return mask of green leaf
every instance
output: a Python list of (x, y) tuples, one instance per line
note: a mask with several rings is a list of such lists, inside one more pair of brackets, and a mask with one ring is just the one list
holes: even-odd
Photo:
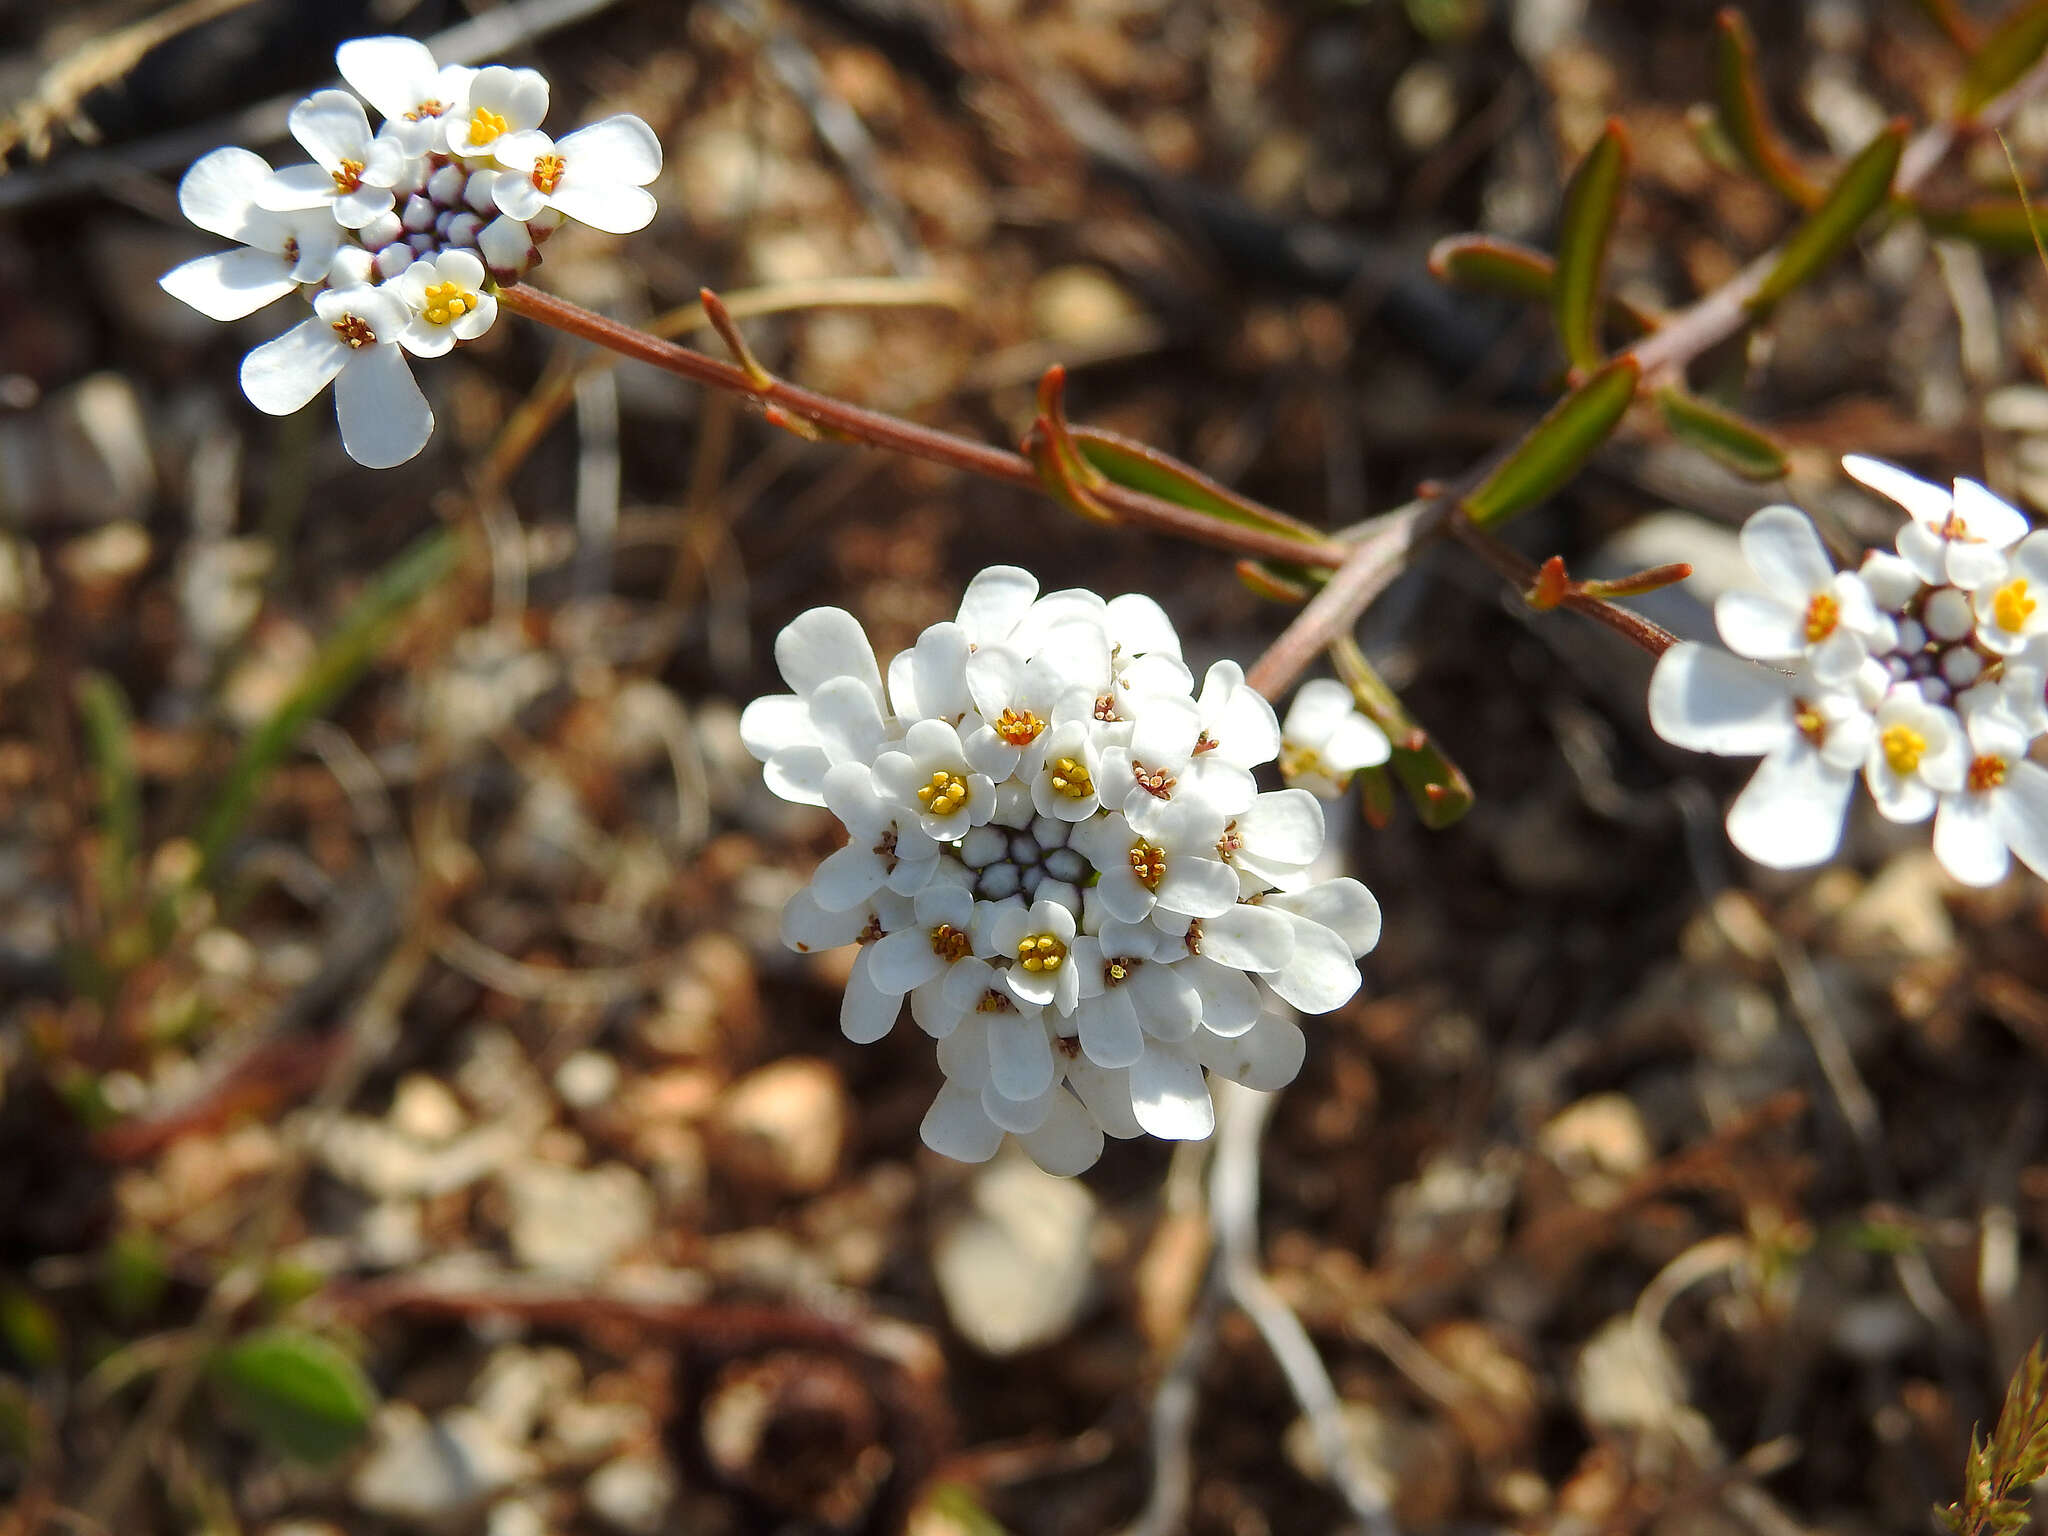
[(373, 1387), (355, 1362), (324, 1338), (279, 1327), (251, 1334), (222, 1349), (211, 1362), (210, 1374), (237, 1419), (271, 1449), (293, 1459), (317, 1464), (332, 1461), (354, 1447), (364, 1437), (377, 1400)]
[(2048, 49), (2048, 0), (2028, 0), (2007, 15), (1977, 49), (1967, 65), (1955, 105), (1957, 115), (1967, 118), (1975, 115), (2021, 78)]
[(101, 1252), (99, 1286), (101, 1297), (110, 1315), (123, 1326), (131, 1325), (154, 1313), (168, 1286), (169, 1270), (163, 1250), (156, 1236), (144, 1228), (131, 1228), (116, 1235)]
[(1244, 559), (1237, 562), (1236, 573), (1241, 583), (1256, 596), (1273, 602), (1300, 603), (1307, 601), (1327, 578), (1328, 571), (1311, 574), (1309, 568), (1270, 561)]
[(1466, 516), (1481, 527), (1494, 525), (1540, 502), (1568, 481), (1618, 426), (1634, 395), (1641, 371), (1633, 358), (1625, 355), (1610, 362), (1554, 407), (1521, 441), (1510, 454), (1461, 505)]
[(1587, 371), (1597, 366), (1604, 353), (1599, 337), (1598, 306), (1608, 250), (1629, 159), (1626, 137), (1620, 121), (1611, 118), (1597, 141), (1574, 172), (1565, 191), (1559, 231), (1559, 245), (1552, 287), (1552, 306), (1562, 346), (1574, 370)]
[(1932, 234), (1963, 239), (1991, 250), (2009, 254), (2034, 254), (2037, 234), (2048, 243), (2048, 217), (2018, 199), (1987, 199), (1947, 208), (1915, 205), (1915, 214)]
[(1310, 543), (1322, 544), (1327, 536), (1317, 528), (1246, 499), (1189, 466), (1145, 444), (1099, 429), (1073, 426), (1069, 433), (1086, 462), (1111, 482), (1210, 515), (1222, 521)]
[[(1399, 698), (1373, 668), (1354, 639), (1347, 634), (1334, 641), (1328, 653), (1339, 676), (1351, 690), (1358, 708), (1386, 734), (1393, 750), (1387, 767), (1407, 792), (1421, 822), (1434, 831), (1457, 823), (1471, 808), (1476, 798), (1469, 781), (1407, 710)], [(1368, 777), (1363, 793), (1367, 816), (1384, 816), (1390, 809), (1382, 781)]]
[[(1530, 302), (1551, 304), (1556, 266), (1550, 255), (1494, 236), (1466, 234), (1443, 238), (1430, 250), (1428, 269), (1441, 282), (1470, 291), (1499, 294)], [(1660, 323), (1658, 317), (1626, 300), (1609, 295), (1605, 307), (1605, 323), (1630, 340), (1652, 333)]]
[(197, 842), (200, 856), (195, 881), (202, 884), (215, 873), (218, 861), (245, 824), (268, 777), (290, 749), (307, 723), (329, 711), (370, 666), (384, 643), (395, 619), (453, 570), (457, 553), (456, 537), (444, 531), (422, 537), (392, 561), (357, 600), (315, 656), (303, 677), (275, 712), (245, 742), (227, 772), (222, 788), (201, 824)]
[(1809, 215), (1785, 242), (1777, 263), (1747, 304), (1751, 312), (1762, 313), (1829, 264), (1845, 250), (1868, 217), (1886, 202), (1907, 135), (1907, 125), (1901, 118), (1888, 125), (1846, 166), (1820, 206)]
[(1821, 188), (1810, 178), (1783, 143), (1769, 117), (1757, 72), (1755, 40), (1742, 14), (1731, 8), (1718, 13), (1714, 62), (1718, 119), (1723, 136), (1748, 168), (1787, 199), (1809, 210), (1819, 205), (1824, 197)]
[(141, 836), (141, 796), (133, 749), (133, 725), (125, 696), (112, 678), (95, 670), (81, 674), (76, 686), (76, 698), (84, 729), (85, 744), (94, 772), (98, 819), (102, 839), (100, 879), (103, 899), (108, 907), (118, 907), (125, 901), (139, 852)]
[(1675, 384), (1658, 390), (1655, 398), (1673, 435), (1710, 456), (1735, 473), (1751, 480), (1768, 481), (1784, 478), (1790, 467), (1784, 449), (1769, 435), (1739, 417), (1693, 396)]

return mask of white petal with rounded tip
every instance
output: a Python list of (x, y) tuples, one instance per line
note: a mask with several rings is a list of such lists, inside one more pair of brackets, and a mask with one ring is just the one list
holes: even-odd
[(846, 910), (860, 905), (885, 884), (889, 873), (886, 863), (867, 845), (850, 842), (821, 861), (814, 872), (811, 887), (820, 906), (829, 911)]
[(1183, 974), (1179, 965), (1161, 961), (1143, 965), (1122, 985), (1131, 995), (1142, 1030), (1154, 1039), (1171, 1042), (1185, 1040), (1200, 1026), (1203, 1003), (1201, 993), (1190, 976)]
[(863, 680), (848, 675), (828, 679), (809, 695), (810, 715), (818, 733), (819, 741), (833, 761), (870, 761), (886, 740), (884, 722), (875, 697)]
[(1996, 546), (1953, 539), (1945, 545), (1944, 570), (1949, 581), (1963, 591), (1973, 592), (1983, 585), (2001, 580), (2007, 568), (2005, 556)]
[(1166, 1140), (1199, 1140), (1207, 1137), (1214, 1128), (1214, 1109), (1201, 1066), (1181, 1049), (1149, 1045), (1144, 1055), (1129, 1070), (1133, 1114), (1146, 1133)]
[(1827, 589), (1836, 571), (1811, 521), (1802, 512), (1790, 506), (1776, 505), (1760, 509), (1745, 522), (1738, 537), (1742, 553), (1765, 587), (1782, 602), (1803, 608), (1812, 594)]
[(534, 183), (530, 174), (518, 172), (509, 172), (494, 178), (492, 194), (495, 205), (503, 215), (522, 222), (533, 219), (548, 205), (548, 198)]
[(1862, 637), (1844, 624), (1814, 648), (1808, 659), (1808, 664), (1816, 682), (1826, 688), (1846, 688), (1852, 683), (1868, 653)]
[(1034, 1100), (1052, 1084), (1057, 1073), (1043, 1023), (1037, 1015), (998, 1011), (987, 1014), (990, 1082), (1003, 1097), (1015, 1100)]
[(1144, 1038), (1128, 985), (1107, 988), (1100, 996), (1084, 1002), (1076, 1009), (1079, 1039), (1084, 1052), (1090, 1060), (1105, 1068), (1125, 1067), (1137, 1060), (1144, 1050)]
[(741, 740), (747, 751), (758, 760), (765, 762), (779, 751), (797, 747), (815, 746), (819, 739), (806, 702), (796, 695), (770, 695), (752, 700), (743, 711), (740, 722)]
[(167, 272), (158, 281), (166, 292), (212, 319), (226, 321), (241, 319), (297, 288), (282, 258), (265, 250), (247, 248), (199, 257)]
[(241, 364), (240, 381), (245, 394), (258, 409), (274, 415), (288, 415), (304, 406), (341, 372), (349, 352), (325, 321), (315, 318), (304, 321), (279, 337), (252, 350)]
[(980, 1090), (949, 1081), (942, 1087), (920, 1124), (920, 1137), (935, 1152), (963, 1163), (986, 1162), (999, 1148), (1005, 1133), (983, 1111)]
[(819, 806), (823, 804), (821, 789), (823, 778), (831, 764), (822, 748), (806, 746), (779, 751), (763, 767), (764, 782), (773, 794), (792, 803)]
[(1042, 1126), (1019, 1137), (1023, 1149), (1043, 1171), (1058, 1177), (1071, 1177), (1085, 1171), (1099, 1159), (1104, 1143), (1103, 1132), (1076, 1098), (1065, 1089), (1057, 1089)]
[(2002, 551), (2020, 540), (2030, 531), (2030, 524), (2023, 514), (1974, 479), (1958, 478), (1953, 484), (1953, 509), (1962, 522), (1970, 539), (1981, 541)]
[(335, 187), (330, 173), (320, 165), (301, 164), (284, 167), (272, 173), (258, 188), (255, 199), (261, 209), (277, 212), (290, 212), (324, 207), (332, 203), (335, 196)]
[(1216, 860), (1180, 853), (1169, 856), (1167, 873), (1155, 892), (1156, 905), (1166, 911), (1190, 917), (1207, 918), (1226, 912), (1237, 903), (1240, 889), (1238, 877), (1230, 867)]
[(1270, 895), (1261, 903), (1311, 920), (1340, 934), (1356, 959), (1376, 948), (1382, 929), (1382, 908), (1367, 887), (1352, 877), (1340, 877), (1290, 893)]
[(1193, 983), (1198, 993), (1202, 1030), (1227, 1038), (1243, 1033), (1257, 1021), (1260, 1005), (1258, 989), (1246, 974), (1195, 955), (1178, 963), (1174, 968)]
[(597, 121), (564, 137), (556, 148), (573, 167), (586, 162), (602, 167), (604, 179), (642, 188), (655, 179), (662, 167), (661, 143), (647, 123), (632, 114), (620, 114)]
[(1839, 845), (1847, 805), (1855, 780), (1853, 772), (1828, 765), (1803, 738), (1794, 738), (1767, 756), (1728, 812), (1727, 829), (1731, 842), (1753, 861), (1776, 869), (1804, 867), (1826, 861)]
[(1307, 865), (1322, 851), (1325, 835), (1325, 818), (1319, 801), (1307, 792), (1296, 788), (1258, 794), (1251, 807), (1237, 819), (1237, 831), (1247, 849), (1255, 848), (1260, 857), (1295, 865)]
[(1998, 826), (1993, 805), (1997, 793), (1943, 795), (1934, 820), (1931, 845), (1938, 860), (1953, 877), (1964, 884), (1981, 887), (1997, 884), (2010, 871), (2010, 852)]
[(401, 118), (432, 94), (439, 69), (428, 47), (412, 38), (392, 35), (350, 39), (336, 48), (336, 68), (346, 83), (386, 118)]
[(1279, 969), (1291, 959), (1294, 942), (1293, 926), (1288, 914), (1254, 905), (1238, 904), (1229, 911), (1202, 922), (1199, 953), (1222, 964), (1243, 970), (1262, 973)]
[(1661, 738), (1689, 750), (1736, 756), (1762, 755), (1784, 740), (1791, 728), (1789, 694), (1784, 680), (1726, 653), (1688, 641), (1668, 648), (1655, 666), (1648, 697), (1651, 724)]
[(808, 887), (798, 891), (784, 906), (780, 920), (780, 936), (785, 946), (799, 953), (815, 953), (839, 947), (854, 941), (865, 927), (868, 915), (864, 910), (842, 913), (828, 912), (819, 905)]
[(1169, 618), (1155, 600), (1143, 594), (1129, 592), (1107, 602), (1104, 614), (1105, 622), (1114, 643), (1126, 658), (1154, 653), (1178, 657), (1182, 654), (1177, 634)]
[(928, 925), (921, 925), (888, 934), (869, 947), (870, 971), (876, 986), (882, 990), (899, 996), (924, 983), (940, 977), (947, 964), (934, 950)]
[(2018, 859), (2038, 875), (2048, 879), (2048, 769), (2023, 759), (2009, 765), (2007, 782), (1996, 796), (1994, 815), (2000, 836)]
[(568, 217), (600, 231), (616, 234), (635, 233), (651, 223), (657, 211), (656, 199), (643, 188), (608, 182), (584, 182), (572, 171), (565, 174), (561, 184), (549, 199), (549, 205)]
[(344, 159), (364, 160), (371, 135), (363, 105), (348, 92), (330, 89), (316, 92), (296, 103), (289, 114), (288, 125), (293, 136), (312, 158), (330, 172), (338, 169)]
[(1314, 679), (1301, 685), (1282, 725), (1282, 734), (1287, 740), (1319, 749), (1343, 720), (1355, 710), (1354, 698), (1347, 686), (1333, 679)]
[(417, 456), (431, 436), (434, 417), (397, 344), (374, 344), (354, 351), (335, 380), (336, 407), (343, 447), (356, 462), (368, 468), (389, 468)]
[(962, 596), (956, 620), (967, 633), (970, 642), (978, 646), (1001, 642), (1006, 638), (1035, 600), (1038, 590), (1037, 579), (1018, 567), (996, 566), (984, 569), (971, 579)]
[(1894, 465), (1862, 455), (1850, 455), (1841, 460), (1844, 471), (1868, 488), (1893, 501), (1920, 522), (1939, 524), (1946, 519), (1953, 503), (1951, 490), (1923, 480)]
[(1096, 1066), (1083, 1055), (1068, 1063), (1065, 1070), (1066, 1080), (1096, 1122), (1107, 1135), (1121, 1139), (1132, 1139), (1144, 1134), (1132, 1111), (1127, 1069), (1107, 1069)]
[(886, 1036), (892, 1028), (900, 1012), (903, 1000), (901, 994), (888, 992), (876, 986), (872, 980), (870, 960), (878, 945), (863, 949), (849, 974), (841, 1008), (840, 1021), (842, 1032), (848, 1040), (858, 1044), (870, 1044)]
[(1348, 773), (1360, 768), (1382, 764), (1390, 760), (1391, 743), (1380, 727), (1355, 711), (1337, 723), (1318, 753), (1326, 766), (1340, 773)]
[(880, 699), (881, 679), (871, 646), (858, 621), (847, 611), (834, 607), (818, 607), (798, 615), (777, 634), (774, 651), (777, 668), (794, 693), (804, 697), (833, 676), (850, 675), (860, 679)]
[(200, 228), (232, 240), (245, 241), (252, 214), (258, 210), (257, 194), (273, 173), (269, 163), (246, 148), (228, 147), (214, 150), (195, 162), (180, 182), (178, 194), (180, 209), (187, 220)]
[(1213, 1072), (1253, 1089), (1270, 1093), (1286, 1086), (1295, 1079), (1305, 1058), (1306, 1045), (1304, 1033), (1294, 1021), (1277, 1014), (1265, 1014), (1249, 1032), (1226, 1040), (1206, 1034), (1198, 1036), (1194, 1046), (1198, 1059)]
[(1733, 651), (1755, 659), (1781, 659), (1801, 655), (1807, 644), (1805, 613), (1790, 607), (1773, 595), (1740, 590), (1722, 593), (1713, 604), (1716, 627), (1724, 643)]
[(1355, 995), (1361, 983), (1359, 969), (1346, 941), (1333, 931), (1308, 919), (1296, 919), (1293, 955), (1285, 966), (1263, 978), (1278, 996), (1307, 1014), (1321, 1014), (1335, 1010)]
[(992, 1080), (983, 1085), (981, 1093), (982, 1108), (989, 1118), (1006, 1131), (1023, 1134), (1037, 1130), (1043, 1123), (1053, 1104), (1054, 1096), (1062, 1091), (1057, 1083), (1050, 1084), (1042, 1093), (1028, 1100), (1012, 1100), (1001, 1095)]

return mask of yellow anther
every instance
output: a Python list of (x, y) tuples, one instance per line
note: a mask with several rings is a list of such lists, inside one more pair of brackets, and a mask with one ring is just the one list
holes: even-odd
[(558, 187), (566, 168), (566, 160), (560, 154), (548, 153), (536, 157), (531, 175), (532, 184), (544, 194), (552, 194)]
[(1127, 980), (1139, 963), (1138, 960), (1118, 957), (1105, 960), (1103, 971), (1104, 984), (1110, 986), (1118, 985)]
[(1968, 776), (1968, 787), (1972, 792), (1983, 793), (2001, 786), (2007, 781), (2008, 763), (2003, 757), (1991, 755), (1977, 757), (1970, 765)]
[(1823, 745), (1826, 737), (1826, 721), (1816, 707), (1804, 700), (1796, 700), (1795, 705), (1795, 726), (1808, 741), (1817, 747)]
[(1054, 791), (1070, 799), (1078, 800), (1093, 795), (1095, 788), (1090, 774), (1085, 766), (1070, 757), (1061, 757), (1051, 764), (1049, 770), (1049, 782)]
[(1893, 771), (1901, 776), (1910, 775), (1917, 769), (1927, 749), (1927, 743), (1923, 734), (1904, 724), (1896, 724), (1885, 729), (1879, 739), (1886, 761)]
[(994, 727), (996, 734), (1009, 745), (1021, 748), (1030, 744), (1045, 728), (1045, 722), (1029, 710), (1019, 711), (1013, 708), (1005, 708)]
[(917, 789), (916, 796), (922, 806), (934, 816), (948, 816), (958, 810), (968, 798), (968, 788), (961, 778), (945, 770), (938, 770), (932, 774), (928, 783)]
[(1131, 847), (1129, 855), (1130, 866), (1136, 879), (1147, 890), (1156, 891), (1168, 870), (1165, 851), (1142, 838)]
[(364, 162), (351, 159), (343, 159), (336, 170), (330, 172), (337, 194), (346, 194), (358, 190), (362, 184), (362, 173), (365, 168)]
[(446, 325), (477, 308), (477, 294), (450, 281), (430, 285), (423, 291), (424, 317), (433, 325)]
[(1163, 769), (1148, 769), (1141, 763), (1134, 760), (1132, 764), (1132, 776), (1136, 785), (1154, 797), (1163, 800), (1170, 799), (1177, 780)]
[(410, 111), (404, 114), (405, 120), (415, 122), (428, 118), (437, 118), (445, 112), (446, 104), (437, 99), (430, 98), (420, 102)]
[(931, 930), (931, 944), (933, 952), (942, 959), (950, 963), (967, 957), (972, 951), (971, 937), (965, 932), (943, 921)]
[(1831, 593), (1821, 592), (1813, 596), (1806, 610), (1805, 625), (1805, 636), (1809, 643), (1817, 643), (1824, 640), (1836, 630), (1840, 620), (1840, 603)]
[(1242, 849), (1242, 835), (1239, 831), (1237, 821), (1233, 819), (1228, 824), (1216, 844), (1218, 856), (1227, 863)]
[(2011, 632), (2020, 632), (2038, 605), (2028, 594), (2028, 581), (2024, 578), (2015, 578), (1994, 593), (1992, 605), (1994, 619), (2002, 629)]
[(341, 341), (353, 350), (375, 342), (377, 338), (366, 322), (352, 312), (331, 323), (331, 328)]
[(984, 992), (976, 1004), (976, 1011), (984, 1014), (1005, 1013), (1014, 1013), (1016, 1009), (1006, 994), (998, 989), (990, 988)]
[(1035, 972), (1052, 972), (1060, 969), (1067, 955), (1067, 946), (1052, 933), (1042, 933), (1021, 939), (1016, 948), (1017, 959), (1025, 970)]
[(507, 120), (502, 116), (481, 105), (473, 109), (469, 130), (470, 141), (477, 146), (487, 145), (508, 130)]

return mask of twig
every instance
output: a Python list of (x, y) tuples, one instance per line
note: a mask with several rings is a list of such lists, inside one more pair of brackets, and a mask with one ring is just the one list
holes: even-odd
[[(1655, 657), (1677, 642), (1676, 635), (1630, 611), (1604, 600), (1572, 592), (1559, 599), (1558, 605), (1602, 624)], [(1529, 592), (1538, 574), (1538, 567), (1471, 522), (1461, 512), (1451, 516), (1448, 531), (1455, 540), (1477, 556), (1518, 591)]]

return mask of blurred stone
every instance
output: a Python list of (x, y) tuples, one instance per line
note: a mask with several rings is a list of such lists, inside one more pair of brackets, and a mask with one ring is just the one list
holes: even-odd
[(1852, 1358), (1872, 1365), (1894, 1360), (1921, 1342), (1927, 1330), (1923, 1319), (1902, 1296), (1874, 1295), (1847, 1299), (1835, 1309), (1829, 1330), (1830, 1340), (1837, 1349)]
[(1533, 1370), (1495, 1328), (1474, 1320), (1454, 1318), (1432, 1328), (1419, 1340), (1466, 1388), (1447, 1405), (1447, 1413), (1481, 1463), (1499, 1465), (1534, 1443), (1542, 1404), (1542, 1388)]
[(1674, 1352), (1661, 1332), (1638, 1324), (1633, 1313), (1611, 1317), (1581, 1349), (1572, 1377), (1572, 1397), (1589, 1429), (1595, 1432), (1634, 1433), (1668, 1437), (1692, 1448), (1711, 1444), (1712, 1432), (1702, 1417), (1687, 1404), (1687, 1383)]
[(314, 1153), (321, 1166), (338, 1179), (380, 1199), (418, 1198), (448, 1193), (468, 1186), (500, 1169), (521, 1153), (528, 1138), (517, 1127), (502, 1123), (491, 1124), (437, 1146), (424, 1144), (394, 1130), (387, 1121), (349, 1116), (312, 1128)]
[(1140, 313), (1139, 306), (1119, 284), (1099, 267), (1070, 265), (1052, 269), (1033, 281), (1029, 297), (1034, 326), (1043, 340), (1080, 346), (1124, 327)]
[(666, 1461), (646, 1454), (620, 1457), (597, 1470), (584, 1484), (584, 1501), (590, 1512), (607, 1525), (630, 1536), (650, 1536), (662, 1529), (679, 1490), (674, 1476)]
[(535, 1499), (515, 1497), (501, 1500), (491, 1506), (484, 1525), (485, 1536), (549, 1536), (550, 1526), (546, 1512)]
[(1891, 860), (1871, 883), (1842, 911), (1837, 927), (1840, 948), (1845, 954), (1895, 960), (1939, 958), (1950, 953), (1956, 945), (1955, 929), (1942, 897), (1950, 880), (1930, 849), (1918, 847)]
[(155, 470), (140, 402), (131, 384), (120, 373), (106, 372), (89, 375), (51, 394), (25, 415), (0, 423), (0, 503), (30, 528), (67, 522), (95, 524), (145, 516), (156, 488)]
[(1047, 1174), (1019, 1154), (1006, 1154), (973, 1174), (965, 1207), (942, 1217), (933, 1246), (934, 1275), (952, 1324), (972, 1346), (992, 1356), (1014, 1355), (1063, 1338), (1078, 1318), (1091, 1292), (1095, 1269), (1089, 1246), (1096, 1212), (1095, 1196), (1081, 1183)]
[(653, 1230), (654, 1203), (645, 1181), (629, 1167), (614, 1163), (587, 1171), (530, 1161), (507, 1170), (502, 1182), (511, 1210), (508, 1237), (515, 1259), (523, 1266), (568, 1278), (593, 1279), (626, 1253), (646, 1243)]
[(408, 1402), (389, 1402), (379, 1409), (373, 1427), (374, 1443), (350, 1480), (350, 1494), (360, 1507), (396, 1521), (426, 1527), (437, 1527), (479, 1506), (494, 1495), (539, 1473), (533, 1457), (505, 1441), (471, 1409), (457, 1408), (430, 1421)]
[(56, 564), (76, 590), (76, 597), (90, 608), (103, 608), (114, 601), (123, 589), (146, 567), (154, 548), (148, 531), (138, 522), (121, 518), (66, 542), (57, 552)]
[(1654, 1154), (1647, 1126), (1639, 1109), (1625, 1094), (1607, 1093), (1581, 1100), (1554, 1117), (1537, 1133), (1536, 1146), (1565, 1174), (1576, 1202), (1599, 1209), (1617, 1202), (1627, 1188), (1628, 1182), (1650, 1165)]
[(724, 1094), (714, 1118), (713, 1155), (736, 1180), (784, 1194), (814, 1193), (829, 1187), (836, 1173), (848, 1131), (848, 1102), (836, 1068), (819, 1058), (789, 1058), (760, 1069), (735, 1082)]
[(1425, 152), (1434, 147), (1456, 126), (1458, 110), (1455, 82), (1448, 69), (1433, 59), (1422, 59), (1406, 68), (1395, 82), (1388, 103), (1388, 115), (1396, 133), (1411, 151)]
[(593, 1110), (611, 1100), (620, 1082), (620, 1069), (616, 1058), (598, 1051), (586, 1050), (573, 1053), (558, 1066), (554, 1078), (555, 1089), (570, 1108), (581, 1111)]
[(477, 1415), (508, 1443), (521, 1444), (532, 1438), (543, 1417), (553, 1405), (573, 1396), (581, 1387), (583, 1373), (573, 1353), (558, 1347), (535, 1348), (510, 1343), (493, 1350), (472, 1387), (471, 1400)]
[(423, 1073), (410, 1073), (398, 1082), (387, 1121), (394, 1130), (419, 1142), (431, 1144), (445, 1143), (461, 1132), (467, 1123), (467, 1116), (454, 1096), (438, 1079)]
[(357, 1224), (353, 1244), (355, 1261), (374, 1269), (398, 1269), (417, 1263), (427, 1251), (421, 1206), (414, 1200), (385, 1200), (369, 1206)]
[[(1346, 1450), (1358, 1474), (1389, 1498), (1396, 1520), (1404, 1529), (1427, 1529), (1441, 1524), (1456, 1511), (1460, 1486), (1459, 1452), (1454, 1434), (1442, 1421), (1421, 1420), (1369, 1403), (1346, 1401), (1339, 1407)], [(1303, 1416), (1289, 1425), (1281, 1443), (1290, 1463), (1306, 1477), (1320, 1481), (1328, 1479), (1321, 1441), (1311, 1421)]]
[(548, 1445), (550, 1460), (590, 1464), (611, 1456), (625, 1445), (651, 1439), (655, 1432), (654, 1419), (646, 1407), (634, 1402), (594, 1401), (578, 1398), (561, 1403), (548, 1420)]
[(727, 1483), (745, 1490), (779, 1512), (832, 1532), (859, 1529), (895, 1462), (883, 1442), (886, 1423), (876, 1399), (857, 1369), (838, 1357), (802, 1350), (787, 1349), (736, 1362), (720, 1372), (705, 1396), (700, 1432), (707, 1461)]

